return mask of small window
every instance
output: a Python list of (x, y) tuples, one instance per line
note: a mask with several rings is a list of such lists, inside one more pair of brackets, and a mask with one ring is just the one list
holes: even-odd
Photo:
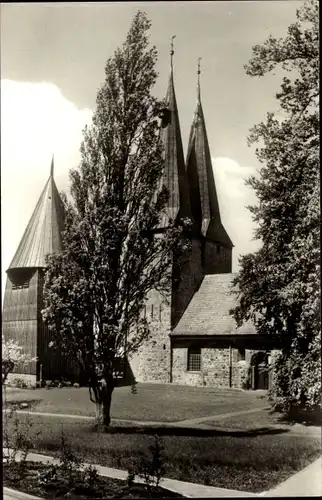
[(8, 277), (12, 285), (12, 290), (19, 290), (29, 288), (30, 282), (31, 279), (34, 273), (34, 271), (29, 269), (15, 269), (13, 270), (9, 270), (8, 273)]
[(201, 371), (201, 348), (195, 347), (193, 347), (188, 349), (188, 371)]
[(12, 290), (17, 290), (29, 288), (29, 279), (28, 281), (17, 283), (18, 282), (12, 283)]
[(245, 360), (245, 348), (238, 348), (237, 361), (240, 361)]
[(216, 248), (217, 254), (220, 253), (221, 249), (220, 245), (218, 244), (217, 243)]

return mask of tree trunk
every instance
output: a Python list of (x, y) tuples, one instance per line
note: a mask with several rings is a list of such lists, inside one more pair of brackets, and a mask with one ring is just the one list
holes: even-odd
[(111, 420), (110, 415), (111, 403), (112, 399), (112, 395), (114, 387), (110, 387), (106, 386), (107, 387), (101, 387), (100, 392), (100, 401), (96, 403), (96, 425), (99, 429), (104, 430), (108, 428)]

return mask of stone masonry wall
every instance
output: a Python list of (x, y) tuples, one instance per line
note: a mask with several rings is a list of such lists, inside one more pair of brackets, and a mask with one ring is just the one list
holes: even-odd
[(130, 361), (130, 365), (137, 382), (171, 383), (171, 347), (170, 336), (171, 330), (177, 323), (186, 309), (195, 292), (199, 286), (204, 276), (202, 267), (201, 254), (201, 241), (196, 238), (192, 240), (191, 251), (185, 256), (183, 261), (177, 262), (174, 258), (173, 267), (173, 280), (171, 293), (166, 300), (156, 291), (151, 292), (146, 304), (145, 311), (146, 317), (150, 324), (151, 338), (144, 342), (136, 355)]
[[(222, 387), (229, 387), (231, 383), (231, 387), (240, 388), (244, 388), (248, 371), (247, 350), (246, 351), (246, 360), (238, 361), (237, 354), (237, 349), (232, 349), (230, 354), (229, 347), (217, 348), (219, 347), (201, 347), (201, 372), (192, 372), (187, 370), (188, 362), (188, 346), (184, 347), (174, 347), (172, 353), (172, 381), (177, 384), (199, 386)], [(231, 357), (231, 381), (230, 380), (230, 355)]]
[(150, 338), (144, 342), (138, 352), (136, 359), (130, 360), (130, 364), (137, 382), (170, 383), (170, 335), (171, 307), (158, 292), (154, 291), (150, 296), (147, 302), (145, 310), (146, 317), (149, 322), (151, 334)]

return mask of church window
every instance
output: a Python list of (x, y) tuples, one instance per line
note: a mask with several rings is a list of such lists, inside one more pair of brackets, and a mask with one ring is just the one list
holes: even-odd
[(243, 348), (238, 348), (237, 361), (240, 361), (245, 360), (245, 348), (241, 347)]
[(201, 371), (201, 348), (197, 347), (190, 347), (188, 350), (188, 365), (187, 367), (188, 371)]
[(217, 243), (216, 248), (217, 253), (220, 253), (221, 249), (220, 244), (219, 246)]

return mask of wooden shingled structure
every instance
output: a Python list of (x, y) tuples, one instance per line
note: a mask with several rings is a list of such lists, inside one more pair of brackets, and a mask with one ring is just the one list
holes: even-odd
[(191, 200), (192, 214), (201, 231), (202, 235), (208, 239), (223, 245), (228, 249), (232, 249), (233, 244), (226, 231), (221, 221), (219, 206), (212, 164), (210, 151), (200, 93), (200, 67), (198, 63), (197, 103), (194, 115), (189, 138), (187, 157), (187, 174)]
[(70, 375), (71, 368), (67, 366), (67, 361), (63, 359), (60, 353), (49, 347), (50, 337), (48, 329), (42, 320), (41, 311), (43, 307), (43, 291), (46, 262), (46, 257), (60, 251), (62, 247), (62, 233), (64, 229), (64, 213), (61, 199), (54, 180), (54, 164), (52, 159), (50, 174), (7, 272), (7, 280), (4, 298), (2, 320), (2, 328), (5, 339), (14, 339), (33, 357), (37, 358), (37, 362), (33, 362), (28, 365), (20, 365), (15, 368), (14, 378), (24, 378), (33, 383), (39, 380), (40, 375), (45, 379), (53, 379), (63, 375)]
[(174, 86), (173, 63), (173, 43), (171, 49), (171, 57), (169, 83), (165, 100), (166, 105), (161, 126), (161, 137), (164, 147), (164, 169), (161, 184), (165, 185), (169, 192), (169, 198), (162, 222), (161, 227), (166, 227), (170, 219), (176, 221), (181, 218), (191, 218), (191, 214), (189, 192), (187, 181), (185, 164), (182, 141), (179, 117)]
[(19, 269), (44, 268), (46, 264), (46, 256), (61, 251), (62, 247), (62, 233), (64, 229), (64, 217), (61, 199), (53, 177), (53, 161), (52, 163), (50, 175), (46, 184), (41, 194), (37, 204), (21, 240), (15, 255), (7, 271), (8, 275), (12, 275), (15, 269)]

